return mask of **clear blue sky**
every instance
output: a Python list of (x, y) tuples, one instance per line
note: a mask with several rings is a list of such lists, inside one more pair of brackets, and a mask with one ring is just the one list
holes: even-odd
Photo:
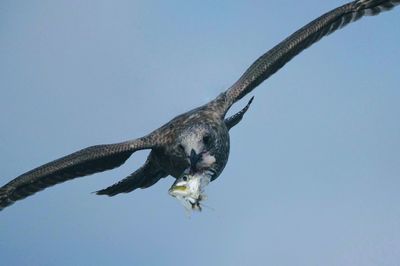
[[(253, 92), (255, 100), (242, 123), (232, 130), (230, 159), (223, 174), (207, 188), (211, 208), (188, 219), (181, 205), (166, 193), (173, 179), (168, 177), (149, 189), (111, 198), (96, 196), (90, 192), (106, 187), (134, 171), (145, 159), (147, 152), (139, 152), (119, 169), (79, 179), (50, 188), (14, 205), (0, 213), (0, 265), (7, 265), (350, 265), (398, 265), (400, 258), (400, 48), (400, 8), (376, 17), (367, 17), (326, 38), (301, 54)], [(231, 85), (256, 58), (291, 33), (319, 15), (346, 2), (341, 0), (219, 1), (210, 0), (196, 1), (80, 1), (24, 1), (2, 0), (0, 6), (0, 183), (4, 184), (27, 170), (90, 145), (116, 142), (142, 136), (179, 114), (206, 102)], [(236, 111), (245, 105), (245, 100), (235, 106)]]

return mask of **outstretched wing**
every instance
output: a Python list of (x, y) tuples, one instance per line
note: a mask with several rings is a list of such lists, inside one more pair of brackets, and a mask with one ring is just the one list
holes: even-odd
[(103, 195), (114, 196), (120, 193), (127, 193), (132, 191), (138, 188), (146, 188), (151, 186), (155, 184), (159, 180), (164, 177), (168, 175), (165, 171), (162, 170), (152, 157), (153, 155), (153, 150), (148, 157), (147, 161), (143, 166), (127, 177), (120, 181), (104, 189), (100, 190), (95, 193), (98, 195)]
[(123, 164), (129, 158), (131, 154), (138, 150), (152, 148), (152, 143), (146, 138), (141, 138), (136, 140), (113, 144), (92, 146), (66, 156), (41, 166), (21, 175), (0, 188), (0, 210), (12, 204), (16, 201), (23, 199), (35, 193), (53, 185), (64, 182), (68, 180), (115, 168)]
[(294, 33), (256, 60), (246, 71), (234, 85), (226, 91), (227, 106), (228, 108), (235, 102), (239, 100), (282, 67), (295, 56), (325, 36), (350, 23), (357, 20), (365, 15), (376, 15), (383, 11), (390, 10), (396, 5), (400, 4), (400, 0), (357, 0), (344, 5), (333, 10), (325, 14), (313, 21)]

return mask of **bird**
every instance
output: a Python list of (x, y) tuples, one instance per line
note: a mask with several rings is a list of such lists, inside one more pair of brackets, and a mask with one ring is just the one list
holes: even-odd
[[(314, 20), (298, 30), (258, 58), (242, 75), (235, 83), (212, 100), (201, 106), (177, 116), (162, 126), (142, 137), (118, 143), (91, 146), (50, 162), (20, 175), (0, 188), (0, 211), (12, 204), (46, 188), (69, 180), (116, 168), (122, 165), (135, 152), (141, 150), (151, 150), (143, 166), (117, 183), (96, 192), (97, 195), (103, 195), (114, 196), (118, 194), (131, 192), (139, 188), (147, 188), (157, 183), (160, 179), (170, 176), (176, 179), (175, 184), (181, 180), (185, 181), (188, 175), (205, 175), (212, 181), (219, 177), (227, 163), (230, 149), (230, 129), (237, 125), (243, 118), (253, 100), (253, 96), (242, 110), (230, 117), (226, 116), (231, 107), (276, 72), (297, 55), (324, 37), (365, 16), (373, 16), (389, 10), (400, 4), (400, 0), (355, 0), (333, 9)], [(196, 201), (192, 207), (198, 206)]]

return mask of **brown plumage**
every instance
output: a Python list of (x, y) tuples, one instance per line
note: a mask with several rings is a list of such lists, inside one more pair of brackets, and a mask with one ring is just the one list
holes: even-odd
[(92, 146), (66, 156), (34, 169), (21, 175), (0, 188), (0, 210), (22, 199), (48, 187), (68, 180), (119, 167), (136, 151), (146, 149), (152, 149), (144, 165), (129, 176), (117, 183), (105, 189), (98, 191), (97, 194), (113, 196), (117, 194), (130, 192), (138, 188), (145, 188), (153, 185), (160, 179), (169, 175), (178, 178), (185, 174), (206, 173), (214, 180), (221, 174), (227, 162), (229, 154), (229, 130), (241, 121), (252, 100), (241, 111), (229, 118), (225, 119), (226, 114), (232, 105), (250, 92), (261, 83), (277, 71), (295, 56), (325, 36), (365, 15), (376, 15), (383, 11), (388, 10), (399, 4), (400, 0), (357, 0), (332, 10), (313, 21), (294, 33), (256, 60), (234, 84), (226, 91), (210, 102), (200, 107), (176, 117), (166, 124), (144, 137), (134, 140), (113, 144)]

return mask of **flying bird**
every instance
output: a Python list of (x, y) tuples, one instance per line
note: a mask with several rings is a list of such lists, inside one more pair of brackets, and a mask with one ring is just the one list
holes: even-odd
[[(366, 15), (376, 15), (393, 7), (400, 4), (400, 0), (356, 0), (329, 11), (300, 29), (288, 37), (256, 60), (232, 86), (208, 103), (176, 117), (164, 125), (143, 137), (114, 144), (99, 145), (86, 148), (38, 167), (19, 176), (0, 188), (0, 210), (14, 203), (48, 187), (76, 178), (112, 169), (121, 166), (135, 151), (149, 149), (150, 153), (144, 165), (124, 179), (109, 187), (95, 192), (99, 195), (113, 196), (122, 193), (127, 193), (139, 188), (146, 188), (153, 185), (162, 178), (172, 175), (176, 180), (169, 193), (174, 196), (187, 195), (178, 193), (189, 191), (191, 181), (194, 177), (201, 176), (207, 178), (205, 184), (216, 179), (222, 172), (228, 160), (230, 145), (229, 130), (240, 122), (251, 104), (253, 97), (243, 109), (233, 116), (226, 118), (227, 113), (231, 106), (249, 93), (260, 84), (281, 68), (289, 61), (298, 54), (327, 35)], [(192, 209), (199, 208), (201, 194), (197, 193), (195, 198), (184, 199)], [(198, 192), (203, 189), (203, 184), (197, 187)]]

